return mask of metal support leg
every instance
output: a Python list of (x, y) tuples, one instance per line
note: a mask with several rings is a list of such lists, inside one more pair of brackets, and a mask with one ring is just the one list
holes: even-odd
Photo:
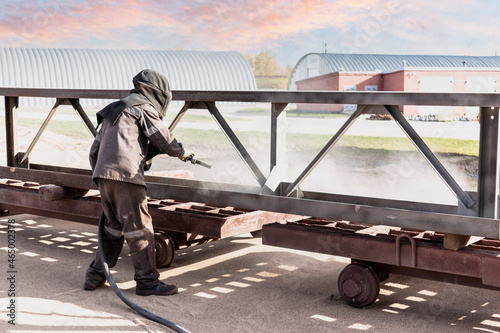
[(286, 107), (288, 103), (272, 103), (271, 110), (270, 155), (270, 173), (262, 189), (261, 193), (266, 194), (279, 194), (280, 186), (281, 182), (286, 178), (288, 165), (286, 162), (286, 132), (284, 128), (280, 128), (279, 123), (284, 121), (286, 118), (286, 114), (282, 116), (282, 112)]
[(270, 168), (271, 172), (277, 164), (278, 158), (278, 153), (280, 148), (282, 149), (285, 147), (278, 147), (278, 119), (282, 112), (288, 104), (286, 103), (272, 103), (271, 114), (271, 149)]
[(15, 125), (16, 117), (14, 109), (18, 107), (18, 97), (5, 96), (5, 116), (6, 138), (6, 142), (7, 166), (17, 166), (16, 161), (16, 148), (17, 144), (16, 140)]
[(496, 219), (498, 215), (498, 193), (499, 183), (498, 164), (499, 116), (499, 107), (480, 107), (480, 136), (479, 159), (478, 190), (478, 216), (492, 218)]

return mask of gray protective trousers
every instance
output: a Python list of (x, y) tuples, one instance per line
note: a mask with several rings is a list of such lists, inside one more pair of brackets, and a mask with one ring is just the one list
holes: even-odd
[[(109, 267), (113, 267), (117, 261), (123, 245), (123, 238), (128, 242), (135, 272), (134, 278), (139, 288), (148, 288), (159, 284), (159, 274), (156, 268), (154, 232), (151, 217), (148, 212), (146, 190), (145, 186), (123, 182), (99, 178), (98, 182), (103, 210), (107, 218), (104, 229), (103, 240), (104, 250)], [(87, 271), (87, 279), (96, 277), (96, 275), (104, 276), (101, 260), (98, 253)]]

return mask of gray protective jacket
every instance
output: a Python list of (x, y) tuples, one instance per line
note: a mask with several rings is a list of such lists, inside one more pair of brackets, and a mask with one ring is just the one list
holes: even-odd
[(100, 178), (115, 180), (146, 186), (144, 179), (144, 167), (148, 150), (152, 144), (162, 153), (175, 157), (183, 156), (184, 150), (181, 143), (177, 141), (168, 129), (168, 125), (160, 119), (157, 112), (150, 105), (144, 104), (126, 109), (114, 125), (104, 117), (102, 127), (96, 137), (90, 149), (90, 164), (92, 168), (94, 181)]
[(182, 156), (184, 150), (181, 143), (177, 142), (173, 135), (168, 129), (168, 125), (160, 119), (155, 109), (148, 105), (139, 105), (125, 110), (114, 125), (107, 118), (103, 119), (102, 126), (92, 145), (90, 152), (90, 162), (93, 172), (93, 179), (102, 178), (132, 183), (145, 186), (144, 175), (144, 168), (149, 146), (154, 145), (162, 153), (175, 157)]
[(167, 80), (159, 73), (149, 70), (144, 70), (134, 77), (133, 82), (136, 89), (132, 90), (130, 95), (124, 99), (109, 105), (97, 113), (98, 121), (102, 126), (91, 147), (89, 155), (91, 165), (93, 172), (93, 179), (97, 184), (97, 179), (101, 178), (131, 183), (145, 186), (144, 175), (146, 161), (159, 153), (167, 154), (173, 157), (180, 157), (185, 153), (182, 144), (177, 141), (168, 129), (168, 125), (162, 120), (171, 99), (171, 95)]

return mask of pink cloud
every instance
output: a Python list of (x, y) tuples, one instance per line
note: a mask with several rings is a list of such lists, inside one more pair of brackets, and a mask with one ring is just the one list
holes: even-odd
[[(0, 41), (4, 46), (27, 47), (68, 47), (145, 48), (215, 50), (236, 50), (244, 52), (258, 49), (275, 48), (298, 37), (305, 45), (308, 39), (318, 38), (315, 32), (319, 29), (332, 29), (332, 40), (352, 44), (353, 39), (359, 31), (367, 33), (393, 36), (416, 43), (422, 32), (445, 31), (459, 35), (466, 35), (484, 30), (483, 19), (468, 23), (456, 8), (477, 8), (484, 5), (471, 0), (457, 0), (452, 6), (447, 2), (437, 2), (430, 0), (287, 0), (194, 0), (189, 2), (174, 0), (169, 1), (147, 0), (102, 0), (71, 2), (60, 0), (25, 0), (5, 5), (0, 16)], [(322, 40), (327, 41), (326, 34), (323, 30)], [(451, 30), (443, 28), (453, 26)]]
[[(181, 13), (183, 17), (178, 22), (182, 27), (182, 31), (187, 34), (195, 33), (200, 34), (207, 40), (216, 42), (219, 47), (228, 48), (235, 47), (239, 49), (246, 49), (260, 45), (265, 45), (286, 37), (308, 32), (315, 29), (330, 27), (338, 27), (355, 22), (360, 17), (356, 12), (361, 8), (365, 9), (365, 15), (369, 15), (371, 9), (375, 8), (379, 1), (358, 0), (340, 1), (322, 1), (312, 0), (284, 2), (280, 0), (256, 0), (249, 2), (237, 2), (238, 6), (233, 5), (234, 2), (227, 2), (221, 1), (197, 7), (185, 7)], [(195, 17), (199, 18), (196, 20), (188, 20)]]
[[(166, 39), (172, 34), (186, 40), (191, 40), (206, 49), (250, 49), (260, 46), (271, 45), (280, 39), (320, 28), (331, 27), (340, 27), (359, 19), (361, 8), (366, 16), (382, 0), (342, 0), (336, 1), (298, 0), (286, 2), (279, 0), (264, 0), (244, 1), (224, 0), (207, 3), (193, 2), (183, 6), (174, 0), (168, 2), (128, 0), (118, 2), (113, 0), (76, 3), (69, 3), (57, 0), (47, 3), (32, 0), (20, 2), (10, 6), (6, 12), (8, 16), (0, 20), (0, 39), (16, 39), (20, 42), (42, 46), (63, 45), (65, 41), (80, 39), (84, 41), (90, 37), (105, 40), (115, 41), (126, 31), (140, 32), (141, 29), (150, 34), (156, 34), (159, 38)], [(125, 49), (127, 44), (126, 39), (124, 43)]]
[(0, 20), (0, 39), (16, 40), (30, 44), (37, 44), (41, 46), (49, 46), (70, 40), (86, 39), (91, 36), (101, 39), (113, 39), (117, 37), (120, 31), (131, 29), (143, 25), (168, 27), (168, 13), (160, 13), (146, 10), (138, 0), (126, 0), (119, 2), (119, 7), (115, 1), (101, 1), (95, 2), (91, 6), (84, 3), (79, 4), (54, 1), (47, 7), (26, 6), (24, 1), (21, 5), (11, 5), (7, 17)]

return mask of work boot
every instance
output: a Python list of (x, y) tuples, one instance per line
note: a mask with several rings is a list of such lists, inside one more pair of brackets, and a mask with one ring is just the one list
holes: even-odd
[(159, 282), (161, 283), (157, 285), (152, 287), (146, 288), (142, 287), (136, 287), (136, 294), (142, 296), (157, 295), (162, 296), (166, 296), (173, 295), (178, 293), (178, 288), (174, 285), (168, 285), (162, 282)]
[(91, 267), (88, 268), (86, 272), (86, 277), (83, 289), (86, 290), (92, 291), (102, 286), (106, 281), (106, 277), (102, 275), (95, 270), (91, 268), (94, 263), (95, 262), (92, 262)]

